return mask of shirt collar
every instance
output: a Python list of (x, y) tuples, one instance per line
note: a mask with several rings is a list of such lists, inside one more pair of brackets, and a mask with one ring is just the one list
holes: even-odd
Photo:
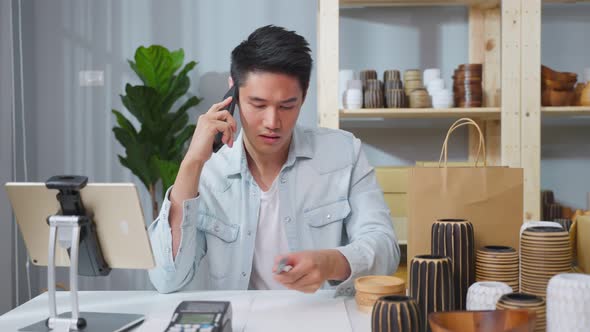
[[(289, 149), (288, 157), (284, 167), (288, 167), (293, 165), (297, 158), (312, 158), (314, 155), (314, 150), (309, 135), (311, 134), (299, 126), (295, 126)], [(233, 148), (227, 150), (227, 161), (226, 176), (228, 177), (239, 174), (244, 175), (247, 169), (247, 164), (246, 153), (243, 141), (243, 131), (241, 129)]]

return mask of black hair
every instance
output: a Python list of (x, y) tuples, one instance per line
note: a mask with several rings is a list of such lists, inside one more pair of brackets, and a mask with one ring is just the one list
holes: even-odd
[(301, 88), (305, 97), (309, 84), (312, 66), (311, 50), (308, 43), (304, 38), (293, 31), (289, 31), (281, 27), (270, 25), (258, 28), (250, 34), (248, 38), (240, 43), (231, 53), (231, 77), (238, 86), (242, 86), (249, 73), (258, 71), (285, 74), (298, 79)]

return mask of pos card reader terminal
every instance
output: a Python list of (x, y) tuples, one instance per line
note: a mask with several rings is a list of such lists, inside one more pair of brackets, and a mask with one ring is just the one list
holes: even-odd
[(166, 330), (168, 332), (232, 332), (231, 316), (232, 316), (231, 302), (203, 301), (183, 301), (177, 307), (173, 314), (169, 325)]

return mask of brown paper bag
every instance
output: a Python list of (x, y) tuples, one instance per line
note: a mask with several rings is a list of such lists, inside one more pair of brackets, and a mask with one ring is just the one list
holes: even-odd
[[(485, 245), (500, 245), (511, 246), (518, 250), (520, 228), (523, 221), (523, 169), (500, 167), (486, 167), (485, 141), (480, 129), (472, 119), (460, 119), (450, 128), (444, 143), (438, 167), (418, 167), (410, 169), (408, 183), (408, 263), (416, 255), (431, 253), (431, 226), (435, 220), (448, 218), (469, 220), (474, 227), (476, 250)], [(476, 162), (475, 167), (446, 167), (448, 139), (454, 130), (465, 125), (474, 125), (480, 133), (480, 139), (477, 161), (483, 149), (483, 167), (478, 167)]]

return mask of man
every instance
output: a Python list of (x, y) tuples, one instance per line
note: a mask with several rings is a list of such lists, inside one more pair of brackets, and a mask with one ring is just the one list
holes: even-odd
[[(394, 273), (399, 262), (399, 250), (388, 211), (373, 170), (361, 150), (361, 142), (349, 133), (338, 130), (307, 128), (295, 126), (308, 89), (312, 64), (308, 42), (296, 33), (274, 26), (266, 26), (256, 30), (232, 52), (230, 86), (236, 83), (239, 88), (239, 113), (243, 128), (235, 141), (236, 122), (226, 109), (232, 97), (210, 107), (208, 112), (200, 116), (193, 137), (174, 184), (168, 191), (159, 216), (149, 229), (157, 267), (149, 272), (151, 281), (159, 292), (173, 292), (188, 285), (195, 289), (227, 290), (266, 289), (292, 289), (308, 293), (338, 285), (337, 294), (353, 295), (353, 280), (361, 275)], [(224, 146), (216, 153), (211, 152), (216, 133), (222, 133)], [(288, 271), (278, 270), (280, 259), (292, 268)]]

